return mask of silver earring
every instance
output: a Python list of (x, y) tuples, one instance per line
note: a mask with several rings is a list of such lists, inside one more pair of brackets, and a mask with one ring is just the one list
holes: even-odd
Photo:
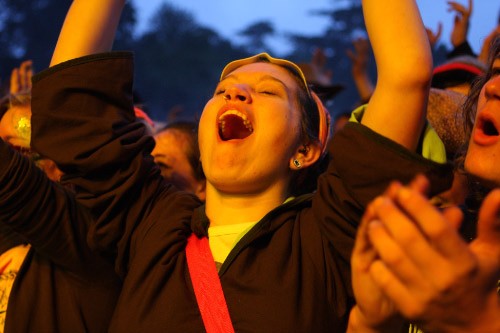
[(294, 166), (298, 169), (300, 169), (302, 166), (299, 160), (295, 159), (293, 161)]

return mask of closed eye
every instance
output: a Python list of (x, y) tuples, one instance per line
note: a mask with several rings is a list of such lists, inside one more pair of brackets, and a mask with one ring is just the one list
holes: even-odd
[(258, 93), (269, 95), (276, 95), (278, 94), (272, 91), (261, 91)]
[(173, 168), (169, 165), (162, 162), (156, 161), (156, 163), (160, 168), (161, 169), (171, 169)]

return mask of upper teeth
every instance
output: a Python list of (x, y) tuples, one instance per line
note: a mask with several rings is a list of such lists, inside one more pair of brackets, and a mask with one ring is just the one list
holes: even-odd
[(243, 120), (243, 123), (247, 129), (251, 132), (253, 132), (253, 128), (251, 123), (248, 119), (246, 115), (236, 110), (228, 110), (219, 116), (218, 121), (223, 131), (225, 127), (225, 122), (224, 118), (229, 115), (235, 115), (239, 117)]

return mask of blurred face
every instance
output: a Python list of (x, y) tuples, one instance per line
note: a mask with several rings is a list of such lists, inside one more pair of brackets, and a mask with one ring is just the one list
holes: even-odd
[(204, 185), (195, 178), (195, 174), (190, 164), (187, 156), (187, 152), (189, 148), (189, 143), (184, 133), (175, 129), (168, 129), (161, 132), (155, 136), (156, 145), (152, 152), (155, 161), (160, 167), (162, 176), (178, 188), (198, 195), (198, 194), (201, 185), (204, 190)]
[(256, 193), (276, 184), (284, 185), (288, 182), (290, 175), (289, 162), (299, 142), (301, 115), (297, 100), (298, 85), (292, 75), (285, 69), (269, 63), (255, 63), (240, 67), (225, 77), (218, 85), (214, 96), (207, 104), (200, 119), (199, 138), (202, 165), (209, 184), (219, 191), (231, 193)]
[(0, 120), (0, 136), (4, 141), (17, 148), (30, 149), (31, 127), (31, 111), (30, 107), (26, 106), (24, 107), (13, 107), (8, 110)]
[(463, 94), (464, 95), (468, 95), (469, 92), (471, 87), (470, 83), (462, 83), (464, 84), (457, 85), (450, 87), (445, 88), (445, 90), (448, 90)]
[(34, 161), (36, 165), (44, 171), (50, 180), (59, 181), (62, 174), (53, 161), (46, 159), (39, 159), (38, 155), (31, 151), (30, 147), (31, 135), (31, 108), (28, 106), (11, 107), (0, 120), (0, 136), (4, 141), (23, 153), (27, 157)]
[(477, 114), (466, 157), (465, 164), (465, 169), (472, 175), (478, 178), (487, 186), (491, 187), (500, 186), (500, 148), (500, 59), (496, 59), (493, 65), (493, 74), (489, 81), (484, 85), (479, 96), (477, 107)]

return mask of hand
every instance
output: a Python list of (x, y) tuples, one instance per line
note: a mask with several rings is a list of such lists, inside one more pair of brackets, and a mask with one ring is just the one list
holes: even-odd
[(379, 258), (377, 253), (370, 241), (368, 235), (368, 229), (370, 224), (375, 216), (373, 204), (370, 204), (366, 210), (359, 227), (351, 260), (352, 280), (354, 293), (356, 300), (356, 306), (351, 311), (349, 322), (349, 328), (348, 332), (352, 333), (357, 332), (387, 332), (398, 331), (397, 327), (402, 325), (402, 320), (393, 302), (385, 295), (383, 290), (378, 285), (373, 276), (372, 268), (374, 264)]
[(442, 23), (440, 22), (439, 21), (438, 26), (436, 33), (433, 32), (430, 28), (426, 28), (426, 30), (429, 40), (432, 49), (433, 48), (434, 48), (440, 37), (442, 33)]
[(485, 64), (487, 64), (492, 41), (499, 35), (500, 35), (500, 25), (498, 25), (484, 40), (478, 59), (484, 63)]
[(473, 8), (473, 0), (468, 0), (469, 6), (467, 7), (464, 6), (455, 1), (448, 1), (449, 6), (448, 11), (454, 11), (455, 15), (453, 29), (450, 37), (452, 45), (456, 47), (465, 42), (467, 38), (467, 32), (468, 34), (470, 16), (471, 16)]
[(313, 70), (318, 78), (321, 78), (321, 81), (326, 83), (331, 81), (333, 74), (331, 70), (327, 69), (326, 64), (327, 66), (327, 57), (323, 49), (318, 48), (314, 52), (310, 63)]
[(369, 59), (369, 54), (370, 46), (369, 41), (365, 38), (356, 38), (352, 43), (355, 51), (349, 49), (345, 52), (351, 61), (352, 65), (352, 72), (353, 76), (362, 75), (367, 75), (367, 66)]
[(497, 332), (500, 328), (500, 307), (496, 287), (500, 271), (500, 190), (495, 190), (485, 199), (479, 215), (477, 239), (469, 245), (464, 242), (456, 230), (462, 219), (461, 211), (454, 207), (441, 212), (431, 205), (424, 195), (407, 187), (401, 187), (394, 199), (388, 197), (378, 198), (374, 203), (372, 208), (379, 221), (369, 225), (369, 238), (381, 259), (373, 263), (371, 269), (374, 280), (401, 313), (422, 328), (424, 332)]
[[(352, 310), (349, 322), (350, 332), (394, 332), (399, 330), (403, 323), (403, 320), (391, 299), (386, 296), (384, 292), (377, 283), (372, 269), (380, 259), (376, 250), (371, 243), (368, 232), (371, 223), (375, 223), (377, 217), (374, 200), (367, 208), (358, 230), (351, 262), (353, 288), (357, 304)], [(414, 190), (424, 194), (428, 188), (428, 183), (421, 177), (417, 177), (409, 186)], [(387, 198), (395, 199), (401, 187), (400, 183), (394, 182), (388, 187), (383, 196)]]
[(10, 93), (14, 95), (24, 93), (30, 93), (32, 85), (31, 80), (33, 73), (32, 60), (27, 60), (22, 62), (19, 68), (14, 68), (11, 73), (10, 89)]
[(368, 74), (367, 68), (369, 59), (370, 44), (368, 40), (364, 38), (359, 38), (353, 41), (354, 53), (351, 49), (346, 51), (347, 56), (350, 58), (352, 65), (351, 71), (353, 78), (355, 84), (362, 102), (366, 102), (370, 99), (374, 91), (374, 87), (372, 82)]

